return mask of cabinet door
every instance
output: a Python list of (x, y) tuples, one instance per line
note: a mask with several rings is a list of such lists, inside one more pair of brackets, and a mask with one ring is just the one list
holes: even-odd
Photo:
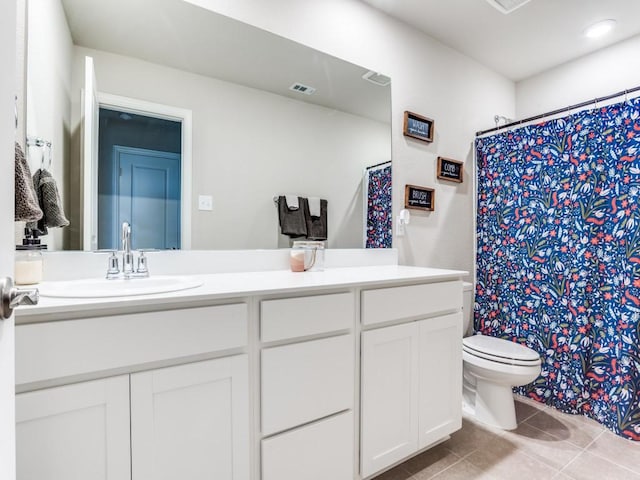
[(419, 332), (420, 336), (419, 349), (420, 366), (419, 371), (420, 378), (419, 411), (419, 449), (423, 448), (461, 428), (461, 419), (462, 401), (461, 397), (462, 385), (462, 313), (457, 313), (425, 320), (419, 322)]
[(17, 468), (17, 478), (21, 480), (127, 480), (131, 478), (130, 469), (129, 376), (124, 376), (81, 383), (20, 394), (16, 396)]
[(244, 480), (249, 478), (249, 417), (248, 394), (248, 367), (247, 354), (139, 373), (131, 375), (131, 411), (132, 475), (134, 480), (173, 480), (183, 478), (193, 480)]
[(366, 477), (404, 458), (417, 450), (418, 426), (418, 323), (412, 323), (372, 330), (362, 333), (361, 426), (361, 476)]

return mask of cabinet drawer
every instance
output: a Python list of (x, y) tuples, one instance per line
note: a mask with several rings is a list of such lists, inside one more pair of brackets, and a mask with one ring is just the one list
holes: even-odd
[(153, 362), (190, 356), (245, 346), (247, 342), (247, 304), (234, 304), (209, 307), (106, 317), (21, 325), (16, 327), (16, 381), (17, 385), (95, 372), (105, 372)]
[(265, 436), (297, 426), (353, 407), (354, 397), (354, 339), (352, 334), (262, 350), (262, 432)]
[(363, 291), (362, 296), (361, 321), (364, 325), (368, 325), (403, 319), (416, 319), (422, 316), (454, 310), (462, 308), (462, 282), (458, 281), (445, 282), (388, 288)]
[(261, 301), (261, 338), (263, 342), (268, 342), (349, 329), (353, 327), (355, 306), (354, 305), (354, 297), (352, 293), (335, 294), (303, 297)]
[(353, 413), (350, 411), (262, 441), (262, 480), (350, 480), (354, 479), (353, 466), (354, 446)]

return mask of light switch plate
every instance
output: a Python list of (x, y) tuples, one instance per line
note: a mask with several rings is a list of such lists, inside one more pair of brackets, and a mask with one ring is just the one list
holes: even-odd
[(198, 206), (199, 210), (204, 211), (211, 211), (213, 208), (213, 201), (212, 196), (208, 195), (199, 195), (198, 200)]

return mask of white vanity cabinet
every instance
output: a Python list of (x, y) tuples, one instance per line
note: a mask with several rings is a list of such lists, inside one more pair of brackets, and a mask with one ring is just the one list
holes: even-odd
[[(248, 355), (242, 352), (248, 344), (246, 303), (206, 307), (22, 325), (16, 327), (16, 353), (25, 365), (18, 364), (16, 375), (20, 389), (34, 389), (16, 395), (17, 427), (17, 479), (22, 480), (130, 480), (156, 480), (182, 478), (195, 478), (207, 480), (249, 480), (250, 460)], [(80, 379), (98, 375), (106, 378), (86, 381)], [(122, 375), (108, 376), (123, 369), (132, 372)], [(63, 384), (52, 388), (41, 388), (50, 383)], [(221, 356), (207, 360), (198, 360), (203, 356)], [(169, 367), (153, 368), (162, 364), (177, 364)], [(29, 354), (33, 359), (27, 366), (25, 359)]]
[(394, 322), (398, 324), (363, 331), (361, 348), (361, 477), (368, 477), (402, 460), (444, 438), (461, 427), (462, 335), (462, 288), (460, 282), (440, 283), (362, 291), (362, 324), (374, 326)]
[[(355, 292), (331, 294), (269, 300), (261, 301), (261, 341), (267, 344), (261, 351), (261, 384), (262, 480), (326, 480), (352, 480), (354, 476), (354, 447), (355, 341), (353, 332), (355, 325)], [(278, 342), (277, 346), (269, 346), (269, 342)]]
[(69, 310), (61, 310), (59, 302), (45, 302), (19, 317), (16, 327), (17, 480), (359, 480), (368, 479), (446, 438), (461, 426), (462, 336), (462, 272), (394, 266), (340, 268), (301, 274), (279, 271), (256, 274), (216, 274), (199, 290), (154, 298), (98, 299), (93, 303), (68, 304)]

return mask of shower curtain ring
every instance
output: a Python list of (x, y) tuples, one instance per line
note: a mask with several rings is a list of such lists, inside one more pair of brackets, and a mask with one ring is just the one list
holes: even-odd
[(625, 89), (624, 94), (624, 102), (627, 103), (628, 101), (628, 90)]

